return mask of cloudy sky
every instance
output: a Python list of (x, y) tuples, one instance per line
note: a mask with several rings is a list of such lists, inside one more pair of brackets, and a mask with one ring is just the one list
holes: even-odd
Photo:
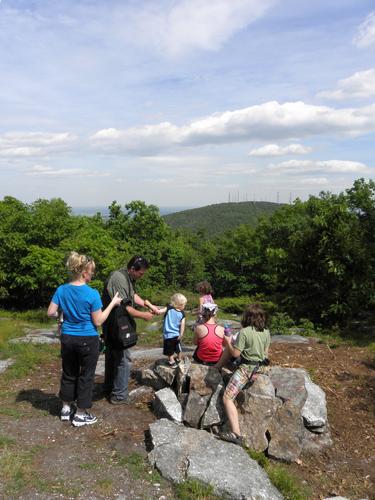
[(171, 0), (0, 0), (0, 198), (9, 195), (28, 203), (40, 198), (61, 197), (72, 206), (108, 206), (114, 199), (123, 204), (137, 198), (161, 206), (196, 206), (243, 199), (287, 202), (297, 197), (304, 199), (323, 190), (338, 192), (350, 187), (356, 177), (375, 178), (375, 0)]

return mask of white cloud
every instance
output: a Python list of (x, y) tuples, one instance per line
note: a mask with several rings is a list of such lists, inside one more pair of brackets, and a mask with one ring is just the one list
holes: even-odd
[(9, 132), (0, 135), (0, 158), (8, 159), (34, 157), (42, 157), (54, 152), (59, 152), (64, 151), (71, 147), (78, 140), (76, 135), (69, 133), (28, 132)]
[(0, 146), (11, 147), (32, 146), (30, 147), (43, 146), (52, 146), (70, 144), (78, 138), (75, 135), (67, 132), (61, 133), (32, 132), (8, 132), (0, 136)]
[(56, 168), (44, 165), (34, 165), (25, 175), (32, 176), (55, 177), (82, 178), (89, 177), (108, 177), (110, 174), (106, 172), (102, 172), (89, 170), (81, 168)]
[(194, 146), (208, 144), (229, 144), (239, 142), (259, 140), (263, 141), (292, 139), (319, 135), (338, 134), (354, 136), (370, 132), (375, 130), (375, 104), (360, 108), (349, 108), (335, 109), (330, 107), (310, 105), (300, 101), (281, 104), (275, 101), (271, 101), (263, 104), (237, 110), (214, 114), (179, 127), (168, 122), (140, 127), (130, 128), (126, 130), (106, 129), (101, 130), (92, 135), (90, 139), (93, 146), (109, 153), (129, 152), (128, 153), (146, 154), (177, 146)]
[(305, 178), (300, 180), (300, 184), (312, 186), (325, 186), (329, 184), (329, 182), (327, 178), (325, 177), (315, 177), (311, 178)]
[(309, 154), (312, 150), (312, 147), (306, 147), (300, 144), (291, 144), (286, 146), (282, 146), (275, 144), (269, 144), (262, 147), (255, 149), (251, 150), (248, 154), (251, 156), (261, 157), (282, 156), (294, 154), (297, 155)]
[(375, 68), (355, 73), (353, 75), (345, 79), (339, 80), (338, 85), (338, 89), (331, 91), (323, 91), (318, 93), (318, 97), (340, 100), (350, 98), (367, 98), (375, 96)]
[(25, 157), (44, 156), (47, 152), (41, 148), (35, 147), (22, 147), (6, 148), (2, 148), (0, 145), (0, 157), (12, 158), (13, 157)]
[(133, 39), (141, 43), (147, 43), (147, 47), (153, 49), (157, 48), (161, 53), (174, 57), (179, 57), (186, 53), (196, 50), (218, 50), (228, 39), (264, 14), (278, 0), (216, 0), (212, 2), (205, 0), (178, 0), (173, 2), (160, 1), (152, 3), (140, 10), (133, 11), (130, 26), (134, 26)]
[(375, 45), (375, 10), (367, 16), (365, 20), (358, 28), (357, 33), (353, 40), (353, 42), (357, 47), (361, 48), (365, 48), (370, 46)]
[(345, 160), (323, 160), (319, 161), (309, 160), (290, 160), (275, 164), (271, 164), (268, 169), (272, 172), (282, 174), (303, 175), (312, 173), (333, 174), (341, 173), (342, 174), (362, 174), (370, 172), (370, 168), (366, 165), (360, 162), (349, 161)]

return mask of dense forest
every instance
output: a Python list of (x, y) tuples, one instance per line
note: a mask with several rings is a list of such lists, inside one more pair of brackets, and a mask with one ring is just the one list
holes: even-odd
[(220, 234), (224, 231), (231, 229), (239, 225), (244, 224), (254, 227), (257, 225), (261, 217), (270, 215), (283, 206), (282, 204), (267, 202), (247, 202), (225, 203), (205, 206), (205, 207), (191, 209), (169, 214), (163, 216), (164, 220), (173, 228), (187, 229), (193, 232), (198, 232), (203, 236), (212, 238)]
[(92, 217), (73, 215), (69, 206), (61, 199), (40, 199), (28, 205), (8, 195), (0, 202), (0, 307), (22, 309), (46, 306), (55, 287), (66, 280), (64, 261), (69, 251), (74, 250), (90, 255), (98, 265), (93, 285), (100, 290), (109, 272), (126, 263), (133, 254), (142, 254), (150, 260), (151, 268), (140, 284), (144, 292), (154, 294), (158, 291), (194, 290), (196, 282), (204, 278), (212, 281), (216, 297), (254, 296), (272, 302), (279, 311), (284, 311), (296, 320), (304, 318), (321, 325), (344, 324), (359, 313), (373, 308), (375, 301), (375, 182), (359, 179), (346, 191), (337, 195), (325, 192), (304, 202), (297, 200), (291, 205), (284, 206), (266, 218), (261, 218), (256, 226), (244, 224), (229, 230), (213, 239), (203, 238), (202, 234), (170, 227), (160, 215), (157, 207), (135, 200), (123, 207), (114, 201), (109, 208), (109, 217), (104, 219), (98, 214)]

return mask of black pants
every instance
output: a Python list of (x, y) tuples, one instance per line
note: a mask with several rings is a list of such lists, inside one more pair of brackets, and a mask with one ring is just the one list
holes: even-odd
[(61, 340), (62, 373), (59, 397), (66, 402), (77, 401), (77, 407), (84, 409), (91, 408), (92, 404), (92, 396), (94, 384), (95, 371), (99, 354), (99, 336), (76, 336), (63, 334)]

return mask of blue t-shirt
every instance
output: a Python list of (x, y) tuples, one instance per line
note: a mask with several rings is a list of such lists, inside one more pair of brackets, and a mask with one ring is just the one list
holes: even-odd
[(77, 286), (69, 284), (65, 284), (58, 287), (52, 298), (52, 302), (57, 305), (63, 312), (62, 334), (81, 336), (93, 336), (98, 335), (96, 327), (92, 322), (91, 313), (102, 309), (102, 303), (98, 291), (86, 285)]
[(185, 316), (184, 312), (177, 310), (170, 305), (168, 305), (164, 320), (163, 333), (164, 339), (168, 339), (176, 337), (180, 335), (180, 325), (182, 320)]

